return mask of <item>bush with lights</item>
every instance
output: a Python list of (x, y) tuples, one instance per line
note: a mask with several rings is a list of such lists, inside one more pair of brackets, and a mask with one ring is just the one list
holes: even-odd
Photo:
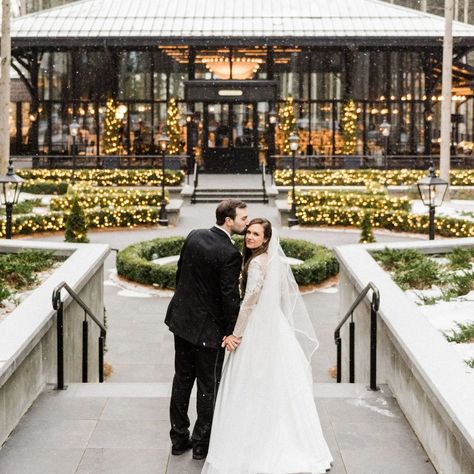
[(294, 110), (293, 97), (289, 95), (285, 103), (279, 110), (279, 115), (278, 126), (279, 130), (283, 133), (283, 142), (282, 146), (281, 153), (285, 155), (290, 155), (291, 151), (289, 142), (289, 138), (292, 132), (294, 132), (296, 127), (296, 120)]
[[(68, 195), (50, 199), (50, 209), (54, 211), (66, 211), (70, 210), (74, 200), (78, 200), (82, 208), (86, 209), (99, 208), (121, 208), (141, 206), (159, 206), (161, 202), (161, 192), (130, 189), (95, 188), (93, 189), (77, 191), (74, 195)], [(166, 192), (166, 199), (169, 203), (169, 197)]]
[[(382, 170), (368, 169), (366, 170), (298, 170), (296, 173), (296, 184), (300, 186), (362, 186), (370, 182), (389, 185), (413, 185), (423, 177), (426, 176), (426, 171), (405, 169), (397, 170)], [(450, 181), (452, 186), (470, 186), (474, 185), (474, 170), (461, 170), (457, 169), (450, 172)], [(290, 186), (292, 170), (279, 170), (275, 172), (275, 181), (278, 186)]]
[[(400, 210), (410, 211), (411, 207), (411, 202), (408, 198), (402, 197), (391, 198), (384, 194), (361, 193), (333, 191), (305, 191), (296, 193), (296, 199), (297, 207), (311, 210), (319, 206), (332, 206), (348, 208), (362, 208)], [(291, 203), (291, 191), (287, 196)]]
[(77, 196), (75, 195), (72, 199), (70, 211), (65, 220), (65, 242), (88, 243), (87, 232), (88, 227), (86, 217), (83, 209)]
[(167, 105), (167, 110), (166, 131), (170, 141), (166, 151), (167, 155), (176, 155), (180, 154), (181, 150), (181, 143), (180, 136), (181, 134), (179, 120), (180, 122), (180, 116), (178, 106), (175, 98), (170, 98)]
[[(151, 259), (179, 255), (184, 241), (184, 237), (171, 237), (169, 238), (160, 238), (132, 245), (119, 252), (117, 256), (116, 263), (118, 274), (125, 278), (139, 283), (158, 286), (162, 288), (175, 288), (176, 264), (163, 265), (153, 264)], [(303, 260), (302, 264), (292, 265), (292, 270), (296, 280), (300, 285), (308, 285), (320, 283), (326, 279), (337, 274), (339, 269), (337, 260), (330, 249), (301, 240), (289, 239), (281, 239), (281, 245), (287, 256)], [(241, 249), (243, 241), (243, 237), (236, 237), (236, 245)]]
[[(91, 169), (87, 170), (76, 170), (75, 175), (76, 182), (87, 182), (92, 185), (103, 186), (156, 186), (161, 185), (162, 175), (161, 170), (154, 169), (134, 170), (116, 170)], [(34, 186), (36, 181), (42, 186), (46, 186), (45, 182), (50, 183), (52, 182), (65, 183), (60, 186), (67, 186), (67, 181), (70, 181), (72, 177), (72, 170), (63, 170), (23, 169), (18, 171), (17, 174), (27, 181), (26, 186)], [(165, 184), (168, 186), (177, 186), (181, 184), (185, 175), (182, 171), (177, 171), (167, 170), (165, 173)]]
[(370, 243), (375, 242), (375, 239), (372, 230), (372, 224), (371, 217), (370, 213), (364, 213), (364, 215), (362, 219), (360, 224), (361, 232), (359, 243)]
[(356, 107), (353, 99), (350, 99), (344, 104), (341, 119), (342, 129), (343, 145), (342, 150), (342, 154), (347, 155), (351, 155), (356, 153), (357, 145), (357, 118)]
[(117, 106), (116, 102), (113, 98), (109, 98), (106, 102), (105, 119), (104, 123), (103, 146), (104, 153), (108, 155), (116, 155), (118, 152), (118, 148), (120, 141), (120, 121), (117, 117)]

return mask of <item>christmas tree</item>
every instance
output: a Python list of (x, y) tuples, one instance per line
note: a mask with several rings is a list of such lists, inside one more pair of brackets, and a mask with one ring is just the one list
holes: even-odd
[(360, 224), (361, 232), (359, 243), (370, 243), (375, 242), (375, 239), (372, 230), (372, 222), (370, 214), (366, 212), (363, 217)]
[(113, 98), (109, 98), (106, 103), (105, 122), (104, 126), (103, 145), (103, 149), (105, 154), (109, 155), (113, 155), (118, 153), (118, 147), (120, 140), (119, 129), (120, 131), (120, 122), (117, 118), (117, 104)]
[(279, 113), (279, 128), (283, 133), (283, 143), (281, 153), (288, 155), (291, 153), (289, 142), (289, 138), (291, 133), (295, 131), (296, 124), (296, 120), (294, 112), (293, 97), (289, 95), (284, 105), (280, 108)]
[(166, 126), (167, 134), (170, 140), (167, 150), (167, 154), (172, 155), (176, 155), (180, 153), (181, 146), (180, 145), (180, 137), (179, 112), (175, 98), (170, 98), (167, 105), (167, 117)]
[(86, 243), (90, 241), (87, 237), (87, 231), (88, 227), (84, 211), (80, 204), (78, 197), (74, 196), (70, 212), (66, 219), (65, 226), (65, 242), (71, 242)]
[(357, 116), (355, 104), (353, 100), (349, 99), (345, 104), (343, 108), (341, 121), (342, 123), (342, 129), (343, 141), (342, 154), (347, 155), (355, 154), (357, 149)]

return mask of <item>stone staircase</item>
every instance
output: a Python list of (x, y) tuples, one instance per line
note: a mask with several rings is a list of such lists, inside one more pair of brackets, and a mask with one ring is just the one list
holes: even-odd
[[(67, 390), (59, 392), (50, 387), (42, 393), (24, 417), (0, 451), (0, 472), (11, 474), (75, 473), (152, 474), (199, 474), (204, 463), (192, 460), (190, 452), (179, 456), (172, 456), (170, 452), (168, 411), (171, 383), (114, 383), (92, 384), (69, 384)], [(388, 389), (382, 386), (379, 392), (369, 392), (364, 384), (337, 384), (329, 382), (314, 384), (315, 400), (325, 436), (335, 461), (330, 474), (362, 473), (367, 474), (436, 474), (432, 466)], [(195, 394), (191, 403), (191, 422), (195, 420)]]
[(228, 198), (240, 199), (250, 203), (268, 203), (269, 201), (268, 194), (263, 192), (263, 188), (230, 188), (222, 189), (202, 188), (198, 187), (191, 202), (194, 203), (216, 203)]

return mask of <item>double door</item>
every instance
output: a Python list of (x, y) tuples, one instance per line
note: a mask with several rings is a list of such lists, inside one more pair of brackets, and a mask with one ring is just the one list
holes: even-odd
[(256, 103), (215, 103), (213, 104), (204, 104), (203, 115), (203, 138), (202, 143), (204, 163), (206, 172), (217, 173), (253, 173), (258, 172), (259, 126), (259, 115)]

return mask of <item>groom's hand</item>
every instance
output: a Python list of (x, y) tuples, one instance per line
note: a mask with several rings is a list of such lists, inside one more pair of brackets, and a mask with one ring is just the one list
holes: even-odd
[(222, 347), (226, 347), (226, 349), (230, 352), (232, 352), (236, 350), (240, 343), (240, 338), (237, 337), (233, 335), (228, 335), (230, 336), (225, 337), (222, 344)]

